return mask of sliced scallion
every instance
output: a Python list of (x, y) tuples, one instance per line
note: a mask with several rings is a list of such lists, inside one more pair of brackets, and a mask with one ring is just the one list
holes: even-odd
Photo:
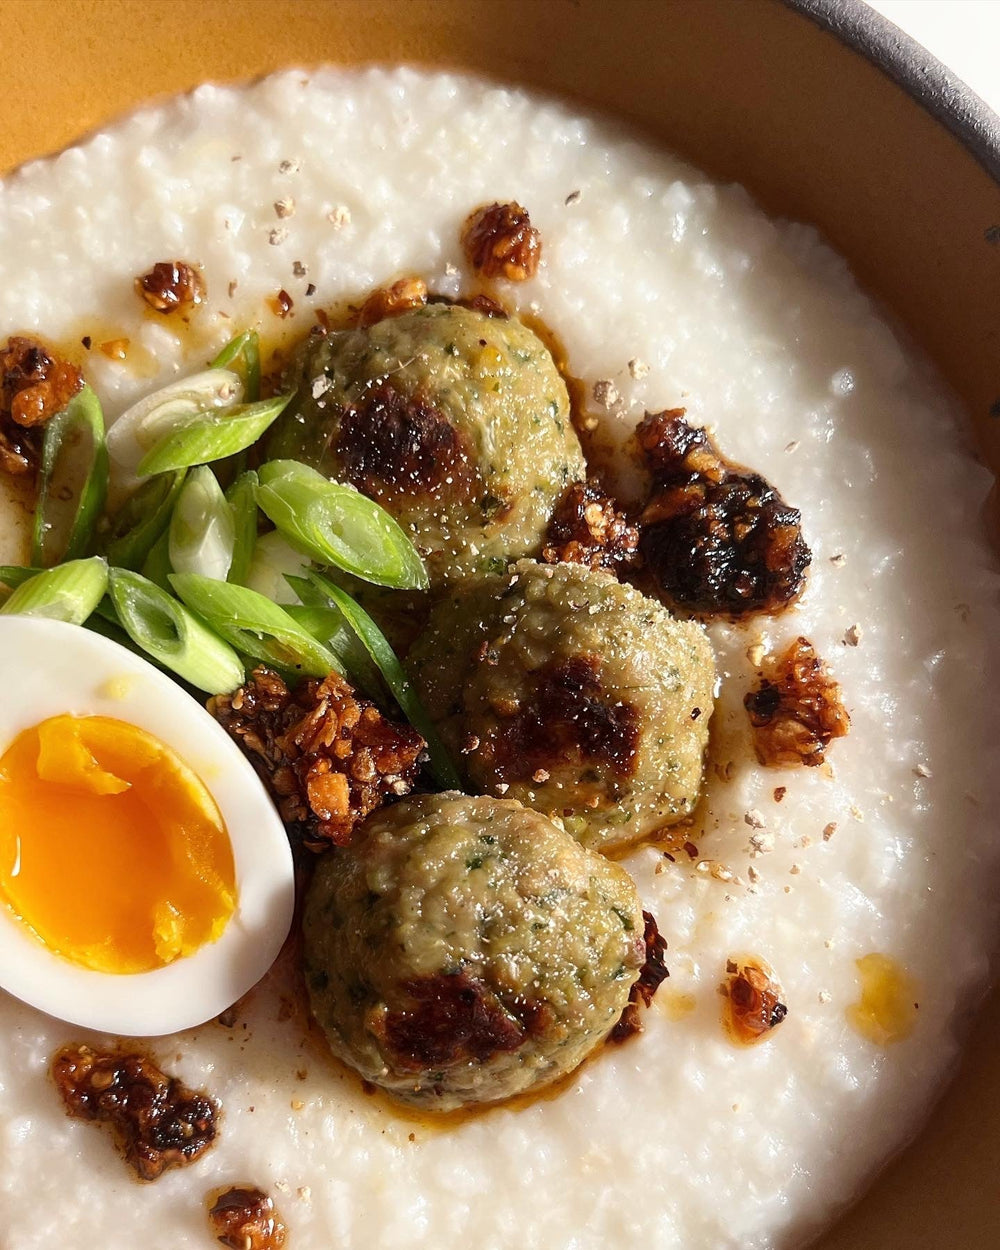
[(169, 576), (174, 570), (170, 560), (169, 549), (169, 530), (166, 530), (157, 540), (142, 566), (141, 571), (142, 575), (152, 581), (167, 593), (171, 593), (171, 588), (169, 582)]
[(245, 584), (278, 604), (285, 605), (297, 602), (297, 597), (287, 580), (287, 574), (295, 574), (303, 579), (311, 566), (309, 558), (290, 546), (277, 530), (272, 530), (258, 537), (255, 547), (250, 569)]
[(104, 595), (108, 585), (108, 564), (101, 556), (87, 559), (74, 560), (43, 571), (24, 581), (13, 591), (0, 607), (0, 613), (48, 618), (82, 625), (92, 614)]
[(103, 549), (110, 563), (115, 566), (136, 570), (142, 567), (154, 545), (167, 528), (178, 496), (187, 474), (182, 470), (149, 478), (128, 498), (113, 519), (109, 533), (104, 538)]
[(166, 437), (208, 414), (230, 411), (243, 401), (244, 385), (238, 374), (226, 369), (209, 369), (173, 382), (138, 401), (110, 425), (107, 435), (107, 444), (110, 455), (122, 475), (130, 477), (136, 474), (139, 464), (154, 447), (162, 443)]
[(367, 581), (400, 589), (422, 589), (428, 585), (427, 573), (415, 547), (397, 522), (379, 505), (350, 486), (332, 482), (316, 470), (293, 460), (279, 460), (266, 463), (259, 471), (258, 504), (290, 544), (323, 564), (336, 566)]
[(255, 443), (286, 407), (291, 398), (289, 394), (236, 407), (222, 413), (208, 413), (170, 432), (144, 455), (136, 470), (140, 477), (221, 460), (244, 450)]
[(311, 581), (343, 615), (344, 619), (357, 636), (378, 668), (408, 721), (425, 739), (428, 749), (430, 769), (436, 781), (446, 789), (461, 789), (461, 779), (422, 702), (394, 651), (375, 621), (344, 591), (327, 577), (314, 571), (308, 575)]
[(286, 606), (286, 611), (335, 655), (343, 672), (355, 686), (384, 709), (392, 702), (392, 696), (378, 668), (338, 607), (306, 577), (286, 574), (284, 579), (300, 600), (300, 604)]
[(15, 589), (44, 570), (38, 567), (29, 567), (13, 565), (2, 565), (0, 569), (0, 584), (10, 589)]
[(109, 466), (102, 409), (94, 391), (86, 384), (69, 402), (66, 408), (48, 421), (45, 426), (41, 460), (41, 475), (33, 528), (32, 562), (49, 568), (61, 561), (81, 558), (90, 544), (95, 523), (104, 506), (108, 486)]
[(210, 365), (211, 369), (232, 368), (242, 375), (245, 388), (245, 397), (248, 402), (256, 402), (260, 397), (260, 386), (261, 372), (259, 336), (256, 330), (248, 330), (230, 340), (222, 349)]
[(225, 581), (231, 566), (236, 539), (233, 512), (211, 468), (204, 464), (190, 470), (178, 497), (170, 520), (168, 544), (169, 562), (175, 572), (190, 572)]
[(323, 678), (339, 667), (332, 653), (274, 602), (247, 588), (190, 573), (177, 573), (170, 576), (171, 586), (184, 603), (239, 652), (287, 672)]
[(246, 584), (254, 554), (257, 538), (257, 528), (258, 509), (256, 498), (258, 480), (256, 472), (249, 470), (240, 475), (227, 490), (226, 497), (232, 511), (234, 530), (234, 544), (231, 563), (227, 580), (240, 585)]
[(243, 683), (245, 670), (235, 651), (182, 604), (147, 578), (129, 570), (111, 569), (109, 581), (109, 591), (118, 620), (134, 643), (156, 661), (196, 688), (210, 694), (228, 693)]

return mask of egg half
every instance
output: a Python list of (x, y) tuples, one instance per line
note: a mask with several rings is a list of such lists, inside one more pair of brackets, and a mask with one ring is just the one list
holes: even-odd
[(293, 863), (285, 830), (260, 780), (237, 746), (199, 703), (147, 662), (107, 638), (61, 622), (10, 616), (0, 620), (0, 986), (45, 1012), (80, 1026), (131, 1036), (170, 1034), (216, 1016), (254, 985), (273, 963), (290, 929), (294, 906)]

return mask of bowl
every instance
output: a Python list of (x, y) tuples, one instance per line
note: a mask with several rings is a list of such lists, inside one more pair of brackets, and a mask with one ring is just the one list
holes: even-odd
[[(562, 94), (630, 121), (716, 177), (743, 182), (770, 213), (815, 223), (849, 261), (863, 283), (895, 313), (936, 362), (961, 397), (991, 466), (1000, 467), (1000, 124), (975, 96), (918, 46), (858, 0), (758, 0), (752, 5), (723, 0), (288, 0), (246, 5), (220, 0), (76, 0), (50, 6), (0, 0), (5, 42), (5, 123), (0, 133), (0, 169), (54, 150), (150, 96), (179, 92), (207, 79), (241, 79), (300, 62), (405, 61), (455, 66)], [(994, 994), (977, 1015), (963, 1061), (921, 1135), (878, 1177), (865, 1197), (819, 1243), (823, 1250), (910, 1245), (927, 1250), (991, 1250), (996, 1244), (995, 1190), (1000, 1168), (1000, 995)]]

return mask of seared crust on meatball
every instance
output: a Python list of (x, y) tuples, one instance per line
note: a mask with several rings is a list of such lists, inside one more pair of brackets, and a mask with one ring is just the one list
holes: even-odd
[(755, 750), (760, 764), (772, 767), (818, 766), (824, 762), (826, 750), (832, 740), (847, 734), (850, 724), (839, 684), (828, 672), (809, 641), (800, 635), (779, 655), (766, 657), (761, 668), (758, 685), (745, 696), (744, 703), (752, 725)]
[(604, 850), (640, 841), (689, 814), (697, 799), (713, 701), (714, 663), (711, 648), (699, 624), (675, 621), (662, 606), (604, 572), (576, 564), (545, 565), (521, 560), (506, 573), (457, 589), (434, 608), (427, 629), (408, 655), (409, 670), (447, 745), (463, 760), (469, 785), (479, 792), (502, 793), (559, 819), (587, 846)]
[(811, 554), (801, 534), (801, 517), (762, 476), (724, 460), (704, 430), (687, 424), (683, 408), (648, 414), (638, 428), (637, 440), (653, 478), (653, 493), (641, 516), (641, 550), (649, 576), (667, 602), (705, 616), (723, 615), (734, 618), (780, 611), (800, 595)]
[(307, 895), (303, 926), (306, 979), (313, 1010), (336, 1055), (401, 1100), (436, 1110), (497, 1101), (547, 1084), (572, 1070), (609, 1035), (623, 1011), (646, 955), (642, 913), (633, 883), (623, 868), (590, 852), (545, 817), (511, 801), (446, 793), (408, 798), (370, 819), (350, 847), (321, 859)]
[(583, 454), (571, 422), (568, 392), (551, 355), (539, 338), (516, 318), (437, 301), (354, 329), (334, 332), (306, 344), (293, 372), (297, 393), (268, 436), (267, 455), (302, 460), (377, 499), (407, 529), (424, 558), (433, 584), (479, 574), (516, 557), (539, 553), (549, 518), (569, 483), (585, 477)]
[(365, 390), (360, 399), (343, 410), (335, 446), (348, 482), (385, 506), (408, 499), (460, 493), (471, 494), (474, 487), (481, 489), (468, 440), (426, 396), (419, 394), (407, 398), (387, 379)]

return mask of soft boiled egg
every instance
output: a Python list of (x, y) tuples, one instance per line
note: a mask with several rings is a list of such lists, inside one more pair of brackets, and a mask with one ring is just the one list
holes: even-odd
[(215, 1017), (255, 984), (274, 962), (291, 925), (294, 903), (293, 863), (285, 830), (250, 762), (203, 707), (161, 672), (117, 643), (73, 625), (30, 617), (0, 617), (0, 986), (31, 1005), (71, 1023), (107, 1032), (138, 1036), (176, 1032)]

